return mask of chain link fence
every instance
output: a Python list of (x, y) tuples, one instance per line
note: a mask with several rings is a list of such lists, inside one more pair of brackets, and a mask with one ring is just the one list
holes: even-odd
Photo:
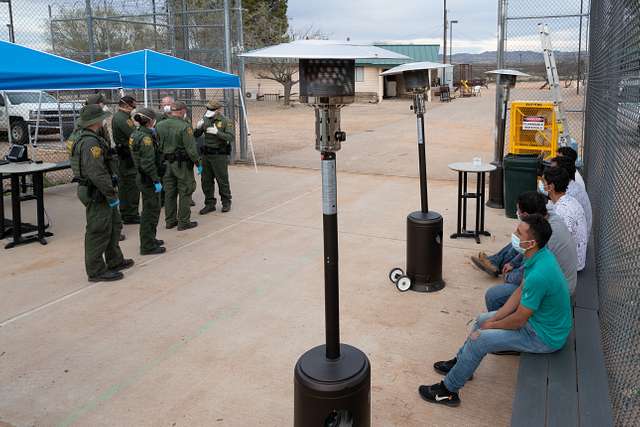
[(553, 101), (552, 93), (547, 83), (547, 76), (538, 24), (548, 25), (561, 86), (561, 93), (567, 117), (570, 135), (582, 148), (585, 104), (585, 84), (588, 66), (588, 47), (589, 16), (590, 0), (556, 0), (546, 1), (506, 0), (506, 13), (504, 17), (505, 39), (503, 55), (503, 67), (519, 70), (533, 76), (519, 80), (516, 88), (512, 89), (510, 100), (515, 101), (531, 101), (546, 102)]
[(592, 0), (590, 35), (591, 62), (587, 87), (588, 92), (585, 133), (586, 138), (585, 153), (587, 183), (594, 213), (593, 233), (595, 242), (600, 301), (600, 316), (606, 365), (609, 373), (610, 394), (616, 426), (638, 425), (640, 418), (640, 312), (640, 204), (638, 200), (640, 193), (640, 3), (636, 0)]
[[(93, 0), (0, 0), (0, 39), (9, 41), (87, 63), (133, 51), (148, 48), (207, 66), (242, 75), (243, 65), (237, 55), (243, 48), (241, 0)], [(31, 149), (29, 154), (47, 162), (59, 162), (67, 159), (64, 141), (72, 129), (87, 95), (96, 91), (61, 91), (48, 93), (46, 105), (42, 106), (46, 120), (40, 120), (36, 151)], [(203, 116), (208, 99), (216, 99), (224, 102), (226, 115), (236, 122), (237, 143), (233, 155), (234, 159), (247, 160), (247, 137), (237, 91), (204, 89), (182, 90), (148, 90), (149, 107), (159, 108), (160, 98), (169, 95), (188, 104), (191, 117), (195, 122)], [(32, 109), (12, 105), (10, 111), (12, 140), (24, 143), (36, 140)], [(71, 173), (68, 169), (47, 174), (47, 184), (65, 183), (71, 181)], [(7, 124), (0, 121), (0, 158), (9, 150)], [(106, 94), (111, 110), (115, 112), (121, 91), (100, 91)], [(144, 96), (143, 91), (125, 91), (142, 103)], [(38, 92), (24, 92), (22, 98), (38, 98)], [(16, 98), (20, 95), (8, 93), (1, 96)]]

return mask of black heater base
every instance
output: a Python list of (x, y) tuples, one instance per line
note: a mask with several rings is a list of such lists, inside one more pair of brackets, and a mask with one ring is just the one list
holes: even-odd
[(320, 345), (304, 353), (299, 359), (295, 367), (294, 380), (294, 427), (318, 426), (337, 427), (357, 426), (362, 427), (369, 427), (371, 423), (370, 414), (370, 380), (371, 370), (369, 360), (363, 352), (354, 347), (344, 344), (340, 344), (340, 358), (333, 360), (326, 358), (326, 345)]
[(432, 292), (444, 289), (445, 283), (442, 278), (443, 236), (443, 218), (439, 213), (431, 211), (425, 213), (418, 211), (407, 215), (407, 269), (406, 274), (411, 280), (411, 290), (419, 292)]
[(495, 162), (496, 161), (490, 163), (498, 168), (490, 173), (489, 186), (489, 198), (485, 206), (492, 208), (497, 209), (504, 209), (504, 192), (503, 171), (502, 162)]

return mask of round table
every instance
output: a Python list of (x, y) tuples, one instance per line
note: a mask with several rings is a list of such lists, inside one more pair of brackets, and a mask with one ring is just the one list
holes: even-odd
[[(497, 166), (487, 163), (482, 163), (478, 164), (471, 162), (456, 162), (448, 165), (449, 169), (458, 172), (458, 198), (457, 221), (457, 229), (456, 233), (452, 234), (450, 238), (467, 237), (474, 238), (479, 245), (480, 242), (480, 235), (490, 236), (490, 233), (484, 229), (485, 182), (485, 173), (495, 171)], [(467, 199), (476, 199), (475, 230), (467, 230)], [(470, 193), (467, 190), (467, 179), (469, 173), (477, 173), (476, 186), (476, 193)]]

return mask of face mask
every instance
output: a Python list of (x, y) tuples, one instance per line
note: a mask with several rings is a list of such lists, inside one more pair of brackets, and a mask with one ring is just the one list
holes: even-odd
[(167, 105), (163, 106), (163, 111), (166, 113), (170, 113), (171, 109), (171, 106), (170, 105)]
[(183, 118), (185, 121), (187, 118), (187, 113), (184, 113)]
[(542, 181), (538, 181), (538, 192), (546, 196), (548, 196), (548, 192), (545, 188), (544, 182)]
[(516, 250), (518, 253), (523, 254), (529, 249), (532, 249), (530, 248), (526, 249), (521, 247), (521, 243), (535, 242), (533, 240), (529, 241), (521, 242), (520, 238), (514, 233), (513, 232), (511, 239), (511, 244), (514, 250)]
[(208, 118), (210, 118), (216, 115), (216, 112), (211, 110), (207, 110), (204, 116)]
[(106, 105), (102, 107), (103, 111), (106, 112), (110, 112), (110, 108), (109, 110), (108, 105), (107, 107)]

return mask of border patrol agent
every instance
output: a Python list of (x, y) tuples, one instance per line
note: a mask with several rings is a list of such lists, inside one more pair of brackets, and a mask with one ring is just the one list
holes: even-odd
[(190, 207), (191, 197), (196, 188), (196, 184), (193, 172), (193, 166), (197, 164), (198, 174), (203, 173), (191, 125), (185, 121), (187, 110), (186, 104), (182, 102), (175, 102), (171, 107), (171, 116), (157, 124), (157, 130), (161, 149), (166, 165), (166, 170), (163, 181), (165, 192), (165, 214), (166, 228), (171, 229), (177, 226), (179, 231), (186, 230), (198, 226), (197, 222), (189, 220), (191, 216)]
[(86, 208), (85, 252), (85, 266), (89, 281), (95, 282), (119, 280), (123, 278), (122, 270), (133, 266), (134, 260), (124, 258), (119, 245), (119, 240), (122, 224), (118, 210), (119, 201), (117, 191), (113, 184), (113, 162), (107, 141), (98, 135), (99, 130), (110, 113), (103, 111), (99, 105), (88, 105), (82, 108), (78, 122), (79, 131), (74, 133), (75, 138), (67, 141), (71, 165), (74, 175), (74, 181), (78, 182), (77, 196)]
[(140, 221), (140, 255), (160, 254), (165, 252), (164, 241), (156, 239), (158, 221), (161, 209), (160, 202), (160, 193), (162, 189), (161, 179), (163, 168), (162, 157), (159, 150), (158, 142), (154, 133), (156, 120), (156, 115), (153, 110), (146, 108), (140, 108), (133, 112), (133, 118), (139, 125), (129, 138), (129, 146), (137, 172), (137, 183), (142, 196), (142, 211)]
[(231, 154), (231, 145), (235, 139), (235, 132), (233, 122), (221, 114), (221, 104), (217, 101), (208, 101), (207, 110), (204, 116), (197, 124), (194, 134), (197, 138), (204, 133), (204, 145), (202, 149), (202, 157), (203, 171), (201, 181), (205, 199), (205, 207), (198, 212), (203, 215), (216, 210), (215, 184), (217, 180), (218, 190), (222, 204), (222, 212), (228, 212), (231, 208), (231, 193), (228, 174), (229, 155)]
[(129, 148), (129, 139), (135, 128), (133, 121), (130, 116), (132, 110), (136, 107), (136, 100), (130, 96), (124, 96), (119, 100), (118, 110), (114, 115), (112, 119), (112, 134), (119, 160), (118, 165), (119, 191), (121, 199), (120, 211), (122, 218), (124, 224), (139, 224), (140, 220), (139, 211), (139, 205), (140, 193), (136, 183), (136, 177), (137, 173)]

